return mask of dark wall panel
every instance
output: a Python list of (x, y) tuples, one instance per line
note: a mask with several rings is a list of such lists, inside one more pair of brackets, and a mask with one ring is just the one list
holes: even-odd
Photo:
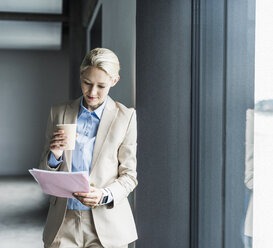
[(137, 212), (136, 217), (139, 236), (137, 247), (146, 248), (189, 247), (190, 229), (190, 134), (191, 128), (190, 124), (191, 90), (191, 1), (165, 1), (137, 0), (136, 53), (136, 104), (138, 123), (138, 173), (139, 185), (137, 189)]
[(69, 71), (70, 93), (70, 98), (73, 99), (81, 95), (80, 78), (80, 66), (83, 59), (86, 53), (86, 35), (85, 28), (82, 24), (82, 16), (84, 12), (86, 18), (87, 13), (83, 10), (83, 6), (82, 6), (84, 2), (79, 1), (69, 0), (69, 14), (70, 12), (69, 19)]
[(244, 178), (245, 164), (245, 121), (247, 108), (254, 108), (254, 67), (255, 13), (255, 0), (245, 1), (238, 1), (234, 0), (227, 3), (227, 45), (226, 49), (227, 53), (226, 74), (226, 117), (227, 121), (226, 128), (226, 187), (225, 194), (226, 198), (225, 215), (225, 247), (244, 247), (242, 242), (241, 235), (244, 218), (245, 192)]
[(224, 36), (225, 21), (224, 10), (225, 8), (224, 1), (214, 0), (208, 1), (200, 1), (200, 7), (201, 11), (200, 16), (200, 124), (200, 132), (199, 149), (200, 153), (199, 168), (199, 197), (199, 248), (217, 248), (221, 247), (222, 241), (222, 227), (223, 223), (222, 212), (222, 206), (223, 202), (222, 193), (223, 189), (222, 184), (222, 173), (224, 164), (223, 157), (223, 137), (222, 133), (223, 127), (223, 119), (224, 101), (223, 97), (224, 87), (224, 70), (225, 63), (224, 44), (225, 34)]

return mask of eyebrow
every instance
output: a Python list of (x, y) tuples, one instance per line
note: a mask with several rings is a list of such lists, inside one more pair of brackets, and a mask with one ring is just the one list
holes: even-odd
[[(97, 84), (105, 86), (106, 85), (108, 85), (104, 82), (98, 82)], [(90, 84), (95, 84), (92, 82), (90, 82), (85, 79), (83, 79), (85, 83)]]

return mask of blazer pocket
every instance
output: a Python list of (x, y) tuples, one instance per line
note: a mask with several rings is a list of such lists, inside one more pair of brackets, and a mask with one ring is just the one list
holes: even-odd
[(51, 205), (55, 205), (57, 197), (55, 196), (50, 196), (49, 201)]

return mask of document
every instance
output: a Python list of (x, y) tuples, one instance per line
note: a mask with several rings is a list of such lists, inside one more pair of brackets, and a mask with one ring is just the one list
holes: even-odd
[(44, 193), (60, 197), (69, 198), (76, 198), (71, 193), (80, 192), (89, 192), (89, 175), (88, 171), (78, 172), (71, 172), (53, 171), (41, 170), (33, 168), (29, 170), (30, 174), (32, 175), (39, 184), (44, 192)]

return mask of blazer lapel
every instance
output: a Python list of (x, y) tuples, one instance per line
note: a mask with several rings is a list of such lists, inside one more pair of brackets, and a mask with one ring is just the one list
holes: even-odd
[[(63, 123), (66, 124), (73, 124), (77, 122), (77, 119), (80, 106), (81, 96), (74, 101), (66, 106), (66, 109), (64, 115)], [(68, 150), (64, 151), (64, 161), (66, 162), (68, 169), (69, 172), (71, 172), (72, 164), (72, 152), (71, 150)]]
[(115, 103), (109, 95), (107, 101), (107, 102), (101, 118), (96, 137), (95, 146), (94, 145), (93, 156), (92, 161), (90, 175), (96, 164), (97, 160), (101, 152), (104, 143), (106, 139), (112, 123), (116, 116), (118, 111), (118, 109), (115, 104)]

